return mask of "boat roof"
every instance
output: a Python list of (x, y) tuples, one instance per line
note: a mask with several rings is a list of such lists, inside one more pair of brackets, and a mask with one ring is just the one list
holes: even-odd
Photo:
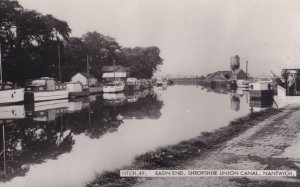
[(54, 80), (54, 78), (46, 77), (42, 77), (38, 79), (34, 79), (37, 80)]

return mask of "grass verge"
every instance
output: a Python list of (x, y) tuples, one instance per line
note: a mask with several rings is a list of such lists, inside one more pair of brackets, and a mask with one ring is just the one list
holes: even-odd
[[(271, 108), (263, 111), (251, 113), (246, 116), (236, 119), (232, 121), (226, 126), (215, 130), (211, 132), (203, 132), (197, 137), (187, 141), (184, 141), (178, 144), (170, 146), (159, 148), (157, 150), (148, 152), (135, 158), (133, 165), (123, 168), (128, 170), (135, 169), (183, 169), (185, 164), (195, 158), (201, 155), (206, 153), (211, 150), (219, 147), (225, 142), (235, 137), (244, 132), (255, 125), (271, 116), (282, 112), (282, 109), (277, 109)], [(119, 175), (119, 170), (110, 172), (106, 172), (98, 175), (96, 179), (92, 182), (86, 185), (89, 187), (94, 186), (131, 186), (140, 181), (145, 179), (141, 178), (121, 178)]]

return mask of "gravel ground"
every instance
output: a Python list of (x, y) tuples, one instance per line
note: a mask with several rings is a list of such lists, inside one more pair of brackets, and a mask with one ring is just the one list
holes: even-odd
[[(296, 170), (298, 174), (300, 171), (300, 153), (299, 149), (300, 145), (300, 111), (298, 107), (291, 107), (283, 109), (280, 113), (273, 115), (232, 139), (226, 142), (221, 146), (189, 161), (184, 169), (234, 169), (257, 170)], [(287, 187), (291, 186), (295, 187), (300, 185), (300, 176), (295, 177), (232, 177), (203, 177), (167, 178), (153, 178), (140, 180), (134, 185), (139, 187), (162, 186), (248, 186), (273, 186), (271, 187), (283, 186)]]

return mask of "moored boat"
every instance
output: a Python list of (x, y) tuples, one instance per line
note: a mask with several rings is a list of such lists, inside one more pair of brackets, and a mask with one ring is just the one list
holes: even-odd
[(27, 101), (31, 101), (36, 102), (41, 101), (54, 100), (68, 98), (68, 94), (69, 94), (65, 84), (60, 82), (55, 81), (54, 78), (45, 77), (41, 77), (43, 78), (33, 80), (26, 84), (25, 87), (25, 102)]
[(136, 78), (132, 77), (131, 78), (127, 78), (126, 83), (125, 90), (131, 90), (129, 91), (134, 90), (140, 90), (141, 85), (141, 81)]
[(22, 88), (18, 88), (14, 85), (10, 83), (0, 83), (0, 104), (6, 104), (15, 103), (19, 103), (24, 101), (24, 89)]
[(244, 80), (237, 80), (236, 83), (238, 88), (249, 88), (249, 85), (250, 81)]
[(69, 93), (69, 97), (74, 98), (79, 97), (83, 97), (89, 95), (89, 90), (85, 89), (83, 89), (83, 85), (79, 82), (74, 83), (72, 82), (68, 83), (66, 83), (66, 86)]
[(157, 86), (163, 86), (168, 84), (166, 79), (162, 78), (157, 78), (156, 85)]
[(274, 92), (273, 83), (271, 80), (260, 80), (256, 82), (254, 82), (249, 84), (249, 90), (250, 98), (272, 98), (274, 96)]
[(120, 81), (116, 80), (112, 82), (108, 82), (104, 84), (103, 88), (103, 92), (106, 93), (122, 92), (123, 91), (125, 87), (125, 83), (122, 81)]
[(6, 83), (3, 82), (2, 76), (3, 74), (2, 67), (1, 42), (0, 45), (0, 104), (6, 104), (23, 102), (24, 100), (24, 89), (22, 88), (18, 88), (14, 85), (13, 84), (8, 82)]

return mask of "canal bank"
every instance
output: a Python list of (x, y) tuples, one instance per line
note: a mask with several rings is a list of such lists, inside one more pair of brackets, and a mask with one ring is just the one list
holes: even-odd
[[(219, 170), (226, 169), (237, 170), (241, 169), (250, 170), (258, 169), (275, 170), (286, 170), (290, 169), (295, 170), (299, 173), (299, 166), (300, 154), (296, 148), (300, 141), (300, 126), (298, 121), (300, 114), (299, 107), (289, 107), (282, 109), (269, 109), (265, 111), (250, 114), (246, 116), (233, 121), (229, 125), (211, 132), (204, 132), (199, 136), (188, 141), (184, 141), (173, 146), (164, 147), (154, 151), (138, 156), (131, 166), (126, 167), (121, 169), (215, 169)], [(266, 186), (276, 186), (283, 184), (287, 186), (296, 186), (300, 184), (299, 177), (295, 178), (276, 177), (268, 178), (249, 177), (251, 178), (234, 177), (178, 178), (119, 178), (119, 170), (112, 172), (108, 172), (98, 176), (96, 180), (87, 186), (131, 186), (135, 185), (140, 186), (219, 186), (220, 183), (224, 186), (255, 186), (259, 185)]]

